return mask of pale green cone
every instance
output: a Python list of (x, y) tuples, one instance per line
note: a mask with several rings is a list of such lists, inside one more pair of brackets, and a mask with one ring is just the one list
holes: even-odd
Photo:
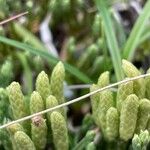
[(118, 87), (117, 94), (117, 108), (120, 113), (122, 106), (122, 104), (127, 97), (128, 95), (133, 94), (133, 82), (131, 81), (123, 84), (122, 84)]
[(14, 82), (12, 82), (8, 87), (7, 89), (10, 103), (12, 110), (14, 118), (14, 119), (18, 119), (24, 117), (28, 115), (26, 109), (25, 110), (25, 105), (24, 96), (21, 90), (21, 88), (19, 84), (20, 83)]
[(150, 133), (146, 130), (142, 131), (142, 129), (139, 135), (140, 141), (141, 139), (142, 146), (142, 150), (147, 150), (147, 147), (150, 142)]
[(35, 146), (34, 145), (34, 144), (30, 138), (25, 132), (21, 131), (17, 131), (14, 136), (14, 140), (15, 140), (17, 146), (17, 150), (36, 150)]
[[(127, 77), (133, 77), (141, 75), (141, 72), (131, 63), (126, 60), (123, 60), (122, 63), (122, 67), (124, 71), (124, 73), (125, 73)], [(133, 85), (134, 93), (140, 98), (144, 98), (145, 96), (145, 89), (146, 91), (145, 84), (145, 79), (141, 78), (140, 79), (133, 81)]]
[(7, 129), (10, 135), (14, 135), (17, 131), (24, 131), (24, 129), (21, 124), (17, 123), (16, 123), (14, 124), (13, 124), (7, 127)]
[[(57, 100), (54, 96), (50, 95), (46, 100), (46, 109), (48, 109), (54, 107), (58, 105), (58, 101)], [(51, 111), (47, 113), (47, 117), (50, 124), (51, 121), (51, 115), (52, 111)], [(57, 111), (60, 111), (60, 109), (57, 109)]]
[(88, 147), (86, 146), (93, 141), (95, 137), (96, 133), (94, 130), (90, 130), (88, 131), (87, 131), (86, 135), (74, 146), (73, 150), (82, 150)]
[(132, 146), (133, 150), (142, 150), (142, 145), (141, 147), (142, 144), (140, 139), (138, 135), (136, 134), (135, 134), (132, 140)]
[[(98, 126), (98, 119), (97, 115), (98, 111), (97, 113), (98, 109), (98, 105), (100, 100), (100, 95), (101, 94), (97, 93), (90, 96), (90, 97), (92, 109), (92, 114), (95, 122)], [(98, 85), (93, 84), (90, 88), (90, 92), (92, 92), (98, 89), (99, 88)]]
[(104, 131), (106, 128), (106, 114), (107, 110), (111, 107), (113, 107), (114, 104), (113, 99), (113, 95), (111, 91), (107, 90), (106, 90), (102, 92), (101, 91), (100, 97), (100, 101), (98, 107), (98, 113), (99, 125), (103, 132), (104, 132)]
[[(145, 79), (146, 85), (146, 98), (150, 99), (150, 77), (146, 77)], [(150, 73), (150, 67), (147, 71), (147, 73)]]
[(65, 121), (65, 119), (61, 114), (61, 113), (54, 111), (53, 113), (52, 111), (51, 118), (51, 126), (53, 138), (53, 142), (56, 149), (57, 150), (68, 150), (69, 148), (68, 134), (67, 125)]
[(109, 85), (110, 81), (109, 72), (107, 71), (103, 73), (102, 73), (98, 79), (98, 83), (97, 83), (99, 87), (100, 88), (104, 87), (108, 85)]
[(148, 131), (147, 130), (143, 131), (141, 130), (140, 134), (139, 135), (135, 134), (132, 140), (132, 146), (133, 150), (147, 150), (147, 147), (150, 141), (150, 135)]
[(97, 36), (100, 34), (101, 28), (101, 18), (99, 14), (96, 14), (94, 18), (94, 19), (92, 27), (93, 34)]
[(37, 117), (32, 118), (31, 131), (31, 138), (37, 150), (44, 150), (45, 146), (46, 146), (47, 138), (47, 129), (46, 120), (44, 119), (40, 116), (35, 116)]
[(94, 142), (91, 142), (87, 145), (86, 150), (96, 150), (96, 146), (95, 146)]
[(30, 102), (30, 113), (33, 114), (44, 110), (44, 105), (43, 100), (39, 93), (35, 91), (33, 91), (32, 95), (31, 93)]
[(59, 62), (55, 67), (53, 70), (51, 77), (51, 87), (52, 95), (54, 95), (58, 101), (59, 105), (60, 104), (64, 103), (64, 87), (63, 83), (65, 78), (65, 71), (64, 66), (62, 62)]
[(140, 133), (141, 129), (142, 130), (144, 131), (146, 128), (148, 121), (150, 113), (150, 101), (147, 99), (142, 99), (142, 101), (141, 99), (139, 103), (138, 116), (136, 128), (136, 133)]
[(23, 131), (24, 133), (24, 130), (22, 126), (20, 125), (22, 124), (17, 123), (12, 125), (11, 125), (7, 127), (7, 131), (9, 132), (11, 141), (12, 143), (13, 150), (17, 150), (16, 142), (15, 142), (14, 138), (14, 134), (18, 131)]
[(88, 69), (89, 65), (90, 67), (91, 62), (93, 62), (93, 58), (94, 60), (97, 55), (98, 51), (98, 46), (95, 44), (91, 44), (80, 57), (77, 63), (78, 68), (82, 69), (80, 68), (84, 69), (82, 70)]
[(46, 98), (51, 94), (50, 87), (49, 79), (47, 74), (43, 71), (38, 75), (38, 76), (36, 80), (36, 90), (41, 96), (44, 102), (45, 105)]
[(105, 129), (106, 136), (109, 141), (113, 141), (116, 140), (117, 136), (118, 138), (119, 130), (119, 115), (117, 109), (113, 107), (112, 107), (108, 109), (106, 116), (106, 131)]
[(122, 107), (120, 115), (120, 129), (119, 127), (120, 138), (125, 141), (127, 141), (132, 138), (133, 135), (136, 127), (137, 117), (139, 104), (139, 100), (137, 96), (134, 94), (132, 94), (127, 97), (127, 98), (124, 102), (122, 106)]
[[(99, 112), (98, 108), (100, 100), (100, 94), (102, 93), (98, 92), (100, 93), (97, 93), (93, 95), (92, 94), (90, 98), (92, 99), (91, 100), (92, 109), (93, 117), (94, 119), (96, 124), (99, 125), (99, 120), (98, 118)], [(103, 73), (102, 73), (99, 78), (98, 81), (98, 85), (93, 84), (90, 88), (90, 92), (92, 92), (98, 89), (108, 85), (109, 83), (109, 72), (107, 71)]]
[[(24, 100), (24, 96), (21, 90), (20, 84), (16, 82), (12, 82), (8, 87), (7, 89), (9, 98), (10, 105), (12, 110), (14, 119), (19, 119), (28, 115), (26, 108), (26, 105)], [(26, 132), (30, 132), (29, 131), (30, 126), (28, 121), (25, 121), (21, 123), (26, 131)]]

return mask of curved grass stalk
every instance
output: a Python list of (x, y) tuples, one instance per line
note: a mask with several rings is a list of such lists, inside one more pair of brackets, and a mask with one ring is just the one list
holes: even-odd
[(106, 3), (104, 0), (96, 0), (96, 5), (99, 11), (102, 18), (103, 23), (104, 25), (104, 29), (106, 36), (107, 41), (109, 50), (112, 58), (112, 60), (114, 67), (115, 72), (117, 80), (119, 81), (119, 80), (123, 79), (124, 74), (123, 73), (121, 66), (121, 57), (118, 44), (117, 41), (114, 31), (113, 26), (111, 20), (109, 11), (107, 10)]

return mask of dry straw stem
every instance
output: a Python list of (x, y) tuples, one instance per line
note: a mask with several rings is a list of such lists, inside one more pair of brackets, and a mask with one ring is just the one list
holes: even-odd
[(0, 22), (0, 26), (6, 23), (16, 19), (27, 14), (28, 14), (28, 12), (25, 12), (21, 13), (12, 17), (9, 18), (5, 20)]
[(105, 90), (119, 85), (125, 83), (136, 80), (142, 78), (150, 76), (150, 73), (148, 73), (146, 74), (140, 75), (135, 77), (126, 79), (115, 83), (109, 85), (102, 88), (100, 88), (94, 91), (89, 93), (77, 98), (70, 101), (54, 107), (44, 110), (40, 112), (36, 113), (33, 114), (22, 118), (14, 121), (12, 121), (1, 126), (0, 125), (0, 129), (6, 128), (7, 127), (13, 124), (25, 121), (26, 120), (30, 119), (36, 116), (41, 115), (46, 113), (60, 108), (63, 107), (70, 105), (86, 98), (91, 96), (92, 95)]

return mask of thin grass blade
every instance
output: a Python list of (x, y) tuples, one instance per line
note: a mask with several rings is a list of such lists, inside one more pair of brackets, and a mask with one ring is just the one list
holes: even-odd
[(135, 52), (136, 48), (138, 45), (141, 39), (140, 39), (143, 32), (145, 28), (145, 25), (148, 20), (148, 19), (150, 16), (150, 0), (148, 0), (145, 5), (142, 11), (135, 24), (132, 30), (124, 47), (123, 52), (123, 58), (130, 60), (132, 60)]
[(109, 50), (111, 55), (114, 68), (117, 80), (119, 81), (119, 80), (123, 79), (123, 73), (121, 65), (121, 57), (120, 53), (119, 48), (115, 34), (111, 20), (110, 13), (107, 8), (106, 5), (106, 1), (102, 0), (96, 0), (96, 5), (98, 9), (98, 11), (99, 11), (102, 18), (103, 24), (104, 22), (104, 29), (106, 36), (107, 41)]
[[(61, 61), (57, 58), (56, 58), (46, 51), (42, 50), (39, 50), (31, 46), (17, 41), (4, 37), (0, 36), (0, 42), (4, 43), (17, 48), (20, 50), (22, 50), (27, 51), (33, 54), (41, 56), (47, 59), (47, 60), (50, 64), (54, 66), (55, 65), (56, 65), (58, 61)], [(65, 62), (63, 62), (66, 70), (67, 71), (71, 74), (73, 75), (82, 81), (82, 82), (87, 83), (92, 83), (92, 80), (86, 75), (79, 70), (75, 67)]]

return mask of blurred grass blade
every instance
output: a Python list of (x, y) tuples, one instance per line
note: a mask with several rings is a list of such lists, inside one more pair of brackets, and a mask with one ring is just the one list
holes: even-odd
[[(14, 40), (11, 40), (11, 39), (0, 36), (0, 42), (10, 45), (19, 49), (22, 50), (28, 51), (32, 53), (33, 54), (41, 56), (46, 58), (51, 65), (56, 65), (59, 60), (59, 59), (56, 58), (46, 51), (42, 50), (39, 50), (33, 47), (28, 45), (29, 44), (25, 44)], [(63, 62), (66, 70), (67, 71), (71, 74), (73, 75), (82, 81), (82, 82), (87, 83), (92, 83), (92, 80), (86, 75), (77, 69), (76, 67), (72, 66), (69, 64), (65, 62)]]
[(142, 35), (142, 37), (141, 37), (138, 45), (142, 44), (144, 42), (149, 39), (150, 39), (150, 31), (148, 31), (148, 32)]
[(115, 35), (113, 28), (109, 11), (107, 9), (106, 5), (106, 1), (102, 0), (96, 0), (96, 5), (99, 11), (102, 18), (102, 20), (104, 24), (104, 29), (106, 36), (107, 41), (109, 50), (111, 55), (114, 68), (117, 80), (119, 81), (119, 80), (123, 79), (123, 73), (121, 65), (121, 57), (118, 44)]
[(32, 75), (32, 71), (29, 65), (28, 64), (27, 59), (24, 53), (18, 52), (17, 55), (20, 60), (21, 64), (22, 64), (25, 76), (26, 80), (25, 83), (27, 87), (28, 94), (31, 94), (33, 90), (33, 82)]
[(13, 23), (13, 27), (14, 29), (16, 34), (24, 40), (22, 41), (26, 41), (25, 42), (30, 44), (36, 48), (39, 49), (46, 49), (41, 41), (32, 33), (28, 31), (25, 27), (20, 24), (16, 22)]
[(130, 60), (132, 60), (135, 50), (141, 39), (140, 39), (145, 27), (146, 21), (147, 23), (149, 16), (150, 18), (150, 0), (148, 0), (145, 5), (142, 11), (135, 24), (132, 30), (126, 43), (124, 47), (123, 54), (123, 58)]

